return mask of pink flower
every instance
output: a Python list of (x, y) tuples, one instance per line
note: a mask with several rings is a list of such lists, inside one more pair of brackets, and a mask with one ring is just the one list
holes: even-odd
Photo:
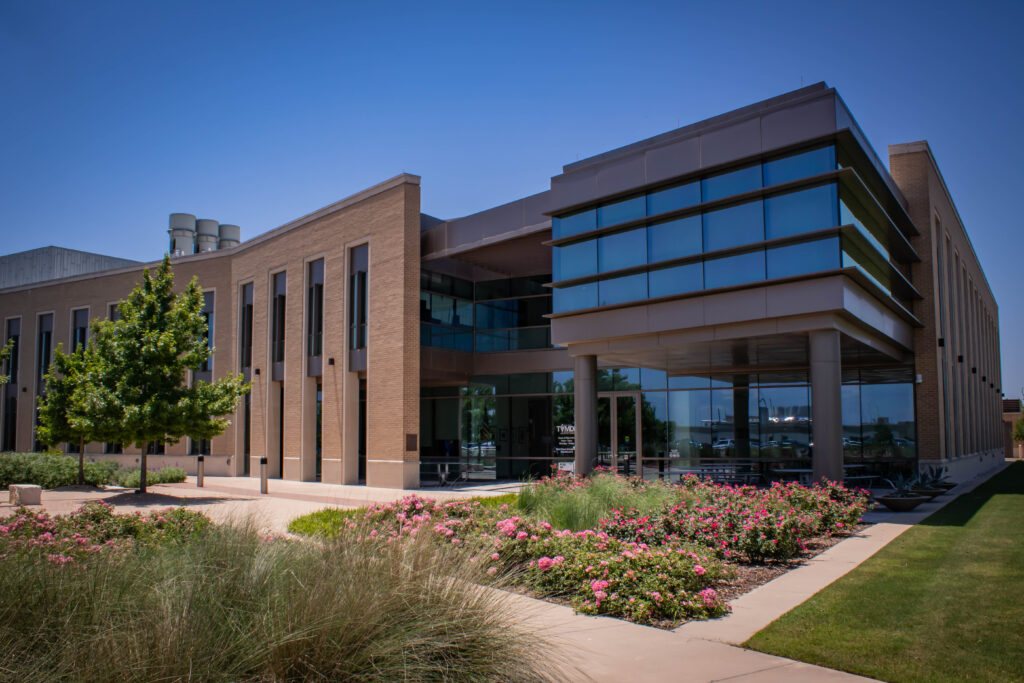
[(519, 531), (516, 535), (516, 540), (523, 540), (527, 538), (528, 534), (524, 531)]
[(591, 587), (595, 594), (609, 587), (610, 583), (606, 580), (593, 580), (591, 583)]
[(694, 568), (694, 572), (699, 576), (703, 576), (706, 572), (705, 568), (700, 565), (695, 565)]
[(497, 571), (497, 568), (492, 566), (493, 567), (488, 568), (487, 573), (488, 575), (492, 576), (496, 575)]
[(556, 564), (554, 560), (550, 557), (544, 556), (539, 559), (537, 563), (539, 568), (543, 571), (547, 571)]
[(499, 553), (496, 552), (492, 554), (491, 557), (492, 560), (496, 560), (500, 559), (500, 557)]

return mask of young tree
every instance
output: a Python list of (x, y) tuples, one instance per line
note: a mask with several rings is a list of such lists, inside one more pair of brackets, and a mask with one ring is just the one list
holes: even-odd
[[(13, 350), (13, 340), (8, 340), (0, 350), (0, 369), (8, 362)], [(9, 381), (9, 376), (0, 374), (0, 387)]]
[(90, 366), (96, 362), (94, 344), (90, 341), (87, 346), (80, 345), (70, 354), (65, 354), (60, 344), (56, 347), (53, 360), (45, 376), (46, 391), (38, 400), (38, 425), (36, 429), (37, 437), (41, 443), (52, 446), (62, 442), (79, 442), (79, 460), (78, 483), (84, 484), (84, 444), (93, 440), (94, 422), (88, 412), (90, 384), (87, 379)]
[(154, 274), (145, 269), (142, 281), (119, 306), (120, 318), (116, 321), (97, 321), (93, 326), (97, 360), (88, 373), (91, 390), (83, 398), (95, 424), (95, 438), (134, 443), (141, 449), (140, 493), (146, 492), (147, 457), (146, 448), (150, 442), (175, 443), (183, 437), (209, 439), (223, 432), (230, 422), (225, 416), (233, 412), (239, 398), (250, 389), (241, 375), (231, 374), (212, 383), (200, 381), (187, 385), (188, 371), (199, 367), (213, 352), (206, 339), (206, 322), (202, 312), (204, 301), (201, 289), (194, 277), (181, 294), (173, 293), (173, 277), (170, 258), (166, 256)]

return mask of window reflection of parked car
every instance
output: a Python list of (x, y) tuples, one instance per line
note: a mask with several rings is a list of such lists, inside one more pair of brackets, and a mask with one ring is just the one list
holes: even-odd
[(712, 445), (712, 449), (716, 451), (724, 451), (731, 448), (735, 448), (735, 443), (734, 439), (720, 439)]

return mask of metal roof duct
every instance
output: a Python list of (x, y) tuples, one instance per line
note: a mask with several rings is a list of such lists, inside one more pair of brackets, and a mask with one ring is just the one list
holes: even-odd
[(240, 226), (231, 224), (221, 224), (219, 227), (219, 249), (226, 249), (238, 246), (240, 243), (240, 237), (241, 231)]
[(201, 253), (213, 251), (217, 250), (219, 238), (219, 221), (211, 219), (200, 219), (196, 221), (196, 252)]
[(171, 213), (169, 217), (169, 227), (168, 231), (170, 238), (169, 253), (173, 256), (181, 256), (195, 252), (195, 239), (196, 219), (195, 215), (184, 213)]

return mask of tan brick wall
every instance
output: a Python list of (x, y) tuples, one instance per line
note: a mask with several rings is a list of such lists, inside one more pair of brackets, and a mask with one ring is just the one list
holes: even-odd
[[(379, 486), (397, 486), (418, 484), (418, 450), (405, 451), (406, 434), (419, 435), (419, 179), (405, 174), (255, 238), (232, 250), (175, 259), (176, 284), (180, 289), (194, 274), (205, 289), (215, 290), (214, 378), (238, 371), (239, 296), (242, 284), (253, 282), (253, 367), (251, 409), (251, 474), (258, 475), (261, 455), (276, 464), (276, 453), (269, 453), (277, 439), (277, 418), (268, 412), (272, 391), (269, 336), (271, 276), (284, 269), (287, 273), (287, 296), (284, 376), (284, 477), (311, 480), (315, 475), (315, 379), (306, 377), (306, 295), (308, 262), (325, 259), (323, 366), (323, 481), (355, 482), (358, 379), (348, 368), (348, 252), (353, 245), (369, 244), (369, 318), (366, 380), (368, 387), (367, 446), (367, 484)], [(91, 317), (106, 316), (108, 302), (124, 297), (140, 278), (141, 268), (95, 276), (84, 276), (37, 287), (0, 292), (0, 318), (22, 315), (20, 379), (27, 392), (19, 392), (18, 448), (31, 449), (37, 313), (54, 311), (54, 340), (68, 345), (71, 309), (89, 305)], [(243, 449), (241, 401), (231, 428), (211, 442), (213, 455), (228, 456), (228, 470), (241, 475), (245, 464), (235, 454)], [(190, 447), (187, 439), (167, 450), (168, 455), (185, 455)], [(102, 443), (88, 446), (89, 454), (102, 454)]]
[[(910, 241), (923, 261), (912, 268), (913, 283), (925, 299), (915, 305), (915, 312), (924, 327), (915, 331), (915, 353), (917, 372), (923, 377), (916, 396), (919, 454), (922, 459), (938, 459), (992, 452), (1001, 449), (1001, 397), (995, 389), (1001, 387), (999, 350), (998, 307), (939, 171), (925, 142), (890, 147), (890, 171), (908, 201), (908, 213), (923, 235)], [(966, 300), (959, 300), (956, 288), (962, 288), (965, 273), (970, 287)], [(951, 265), (959, 268), (952, 283), (948, 280), (948, 272)], [(944, 291), (943, 311), (939, 307), (940, 277)], [(948, 399), (952, 418), (946, 430), (946, 403)], [(947, 386), (943, 385), (942, 367), (945, 358)], [(938, 347), (938, 338), (944, 338), (945, 347)], [(944, 315), (947, 331), (940, 329)], [(950, 443), (944, 443), (947, 430), (950, 435)], [(960, 315), (965, 316), (963, 326), (959, 325)], [(945, 247), (948, 235), (949, 251)]]

